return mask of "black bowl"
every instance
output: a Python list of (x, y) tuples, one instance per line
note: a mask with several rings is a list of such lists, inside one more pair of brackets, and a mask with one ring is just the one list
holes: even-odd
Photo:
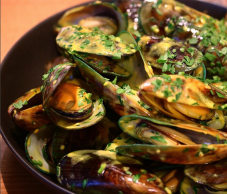
[[(55, 43), (55, 36), (53, 32), (53, 25), (55, 24), (65, 11), (63, 11), (45, 20), (33, 28), (28, 32), (17, 42), (6, 56), (1, 65), (1, 132), (5, 141), (15, 156), (27, 170), (39, 180), (58, 193), (73, 194), (70, 191), (60, 186), (57, 181), (56, 177), (46, 175), (40, 172), (30, 164), (26, 157), (24, 149), (24, 142), (27, 132), (23, 131), (16, 127), (7, 114), (8, 106), (17, 98), (21, 96), (32, 88), (42, 85), (42, 76), (44, 72), (44, 65), (49, 61), (58, 56), (58, 54)], [(224, 17), (227, 11), (227, 8), (222, 7), (214, 4), (193, 0), (178, 0), (181, 2), (200, 11), (204, 11), (214, 17), (219, 19)]]

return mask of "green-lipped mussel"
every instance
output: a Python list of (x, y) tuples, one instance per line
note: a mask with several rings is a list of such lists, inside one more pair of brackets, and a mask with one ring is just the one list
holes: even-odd
[(53, 122), (59, 126), (66, 129), (81, 129), (93, 125), (99, 121), (104, 117), (105, 113), (105, 109), (97, 94), (91, 88), (87, 86), (86, 82), (79, 78), (74, 78), (72, 73), (76, 65), (71, 63), (67, 63), (58, 65), (53, 68), (43, 77), (45, 81), (43, 87), (43, 105)]
[[(184, 121), (189, 120), (200, 122), (204, 122), (205, 125), (209, 125), (209, 120), (212, 127), (217, 129), (221, 129), (225, 128), (224, 110), (226, 106), (226, 91), (223, 89), (219, 89), (217, 92), (217, 87), (213, 87), (203, 82), (198, 79), (192, 77), (177, 75), (163, 75), (159, 76), (154, 76), (146, 81), (141, 85), (139, 93), (139, 97), (149, 106), (154, 107), (165, 115), (173, 118), (180, 119)], [(219, 87), (225, 87), (226, 83), (218, 83)], [(221, 95), (220, 91), (223, 93)], [(213, 120), (211, 119), (216, 118)]]
[(120, 9), (113, 4), (105, 2), (97, 1), (95, 2), (88, 4), (90, 5), (76, 7), (69, 10), (63, 15), (55, 26), (54, 28), (56, 32), (59, 32), (62, 28), (67, 26), (78, 25), (82, 27), (86, 27), (91, 28), (97, 27), (102, 31), (107, 34), (111, 35), (115, 35), (121, 31), (127, 29), (127, 21), (126, 16), (122, 13)]
[(121, 61), (115, 59), (120, 59), (124, 56), (132, 55), (136, 52), (135, 45), (129, 45), (120, 38), (112, 35), (107, 35), (99, 30), (97, 27), (92, 29), (74, 25), (75, 26), (66, 27), (62, 29), (56, 38), (57, 43), (61, 52), (70, 58), (77, 57), (84, 61), (97, 71), (103, 74), (109, 74), (113, 76), (130, 77), (131, 75), (127, 70), (120, 66)]
[(226, 144), (227, 138), (227, 134), (223, 132), (204, 126), (188, 121), (181, 122), (181, 120), (160, 118), (154, 118), (144, 117), (136, 115), (130, 115), (122, 117), (119, 121), (119, 125), (125, 133), (126, 133), (145, 142), (146, 144), (123, 145), (116, 148), (117, 152), (121, 154), (125, 154), (129, 156), (136, 156), (157, 161), (170, 163), (175, 164), (201, 164), (215, 161), (220, 160), (227, 157), (227, 148)]
[(114, 152), (99, 150), (83, 150), (81, 151), (72, 152), (66, 155), (59, 163), (57, 167), (57, 177), (59, 182), (66, 187), (71, 190), (75, 192), (81, 192), (83, 188), (85, 193), (96, 193), (96, 189), (101, 193), (107, 193), (107, 192), (112, 194), (125, 193), (131, 194), (136, 193), (153, 193), (167, 194), (163, 184), (159, 178), (155, 175), (148, 171), (144, 165), (139, 161), (130, 157), (124, 156), (119, 156)]
[(30, 90), (21, 97), (17, 99), (9, 106), (8, 110), (8, 114), (14, 121), (17, 126), (23, 129), (28, 131), (32, 131), (44, 125), (46, 125), (52, 123), (52, 122), (43, 108), (42, 103), (42, 101), (40, 87), (38, 87)]
[(140, 26), (144, 33), (148, 35), (163, 36), (172, 38), (176, 40), (179, 40), (196, 48), (204, 54), (203, 62), (207, 68), (207, 74), (209, 78), (211, 78), (216, 75), (220, 76), (224, 80), (226, 80), (226, 69), (227, 57), (226, 53), (227, 49), (227, 42), (226, 38), (227, 28), (226, 22), (224, 19), (220, 20), (220, 21), (186, 6), (178, 2), (170, 0), (165, 0), (161, 1), (153, 1), (145, 2), (141, 7), (139, 13), (139, 22)]
[(165, 72), (171, 74), (176, 74), (180, 72), (183, 72), (187, 74), (192, 74), (196, 77), (205, 78), (206, 72), (203, 62), (202, 64), (203, 57), (202, 53), (195, 48), (189, 45), (185, 45), (181, 42), (178, 42), (172, 39), (168, 38), (163, 38), (165, 39), (145, 35), (141, 37), (138, 44), (141, 48), (143, 54), (148, 63), (147, 65), (151, 65), (153, 67), (155, 74), (159, 75)]

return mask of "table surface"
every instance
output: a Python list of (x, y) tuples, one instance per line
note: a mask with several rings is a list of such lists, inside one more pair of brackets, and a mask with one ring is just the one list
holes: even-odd
[[(89, 0), (35, 0), (19, 0), (21, 1), (13, 0), (1, 0), (1, 62), (7, 53), (17, 40), (30, 29), (41, 21), (58, 12), (65, 9), (78, 4), (89, 1)], [(0, 193), (3, 194), (35, 194), (37, 193), (48, 194), (53, 192), (33, 177), (16, 159), (11, 152), (0, 135), (1, 155), (1, 188)], [(205, 0), (212, 2), (223, 5), (227, 7), (227, 0)]]

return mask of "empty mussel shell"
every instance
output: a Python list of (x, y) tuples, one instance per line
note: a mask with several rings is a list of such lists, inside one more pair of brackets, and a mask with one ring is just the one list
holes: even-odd
[(34, 167), (36, 167), (38, 170), (47, 174), (55, 174), (56, 172), (56, 168), (48, 162), (43, 154), (43, 147), (47, 141), (48, 139), (53, 138), (54, 134), (57, 129), (57, 126), (53, 124), (48, 124), (50, 125), (43, 126), (38, 129), (37, 129), (32, 132), (26, 137), (25, 144), (25, 151), (28, 159)]

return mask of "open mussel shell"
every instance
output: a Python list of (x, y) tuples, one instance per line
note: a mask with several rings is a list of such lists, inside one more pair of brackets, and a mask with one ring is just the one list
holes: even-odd
[(75, 25), (79, 25), (83, 27), (90, 27), (88, 28), (98, 27), (99, 29), (107, 34), (111, 35), (115, 35), (121, 31), (127, 29), (127, 19), (118, 7), (117, 7), (113, 4), (98, 1), (88, 5), (82, 6), (77, 7), (69, 10), (62, 16), (55, 27), (55, 31), (58, 32), (60, 31), (62, 27), (70, 26)]
[[(105, 113), (105, 109), (97, 94), (96, 94), (92, 88), (87, 85), (85, 81), (82, 80), (82, 77), (73, 78), (73, 71), (76, 65), (71, 63), (67, 63), (58, 65), (51, 69), (45, 77), (44, 87), (43, 92), (43, 105), (46, 109), (49, 116), (56, 125), (65, 129), (72, 130), (82, 129), (93, 125), (98, 122), (104, 117)], [(87, 95), (90, 94), (90, 96)]]
[(8, 115), (13, 118), (13, 120), (17, 126), (27, 131), (32, 131), (44, 125), (46, 125), (52, 123), (52, 122), (46, 113), (43, 109), (42, 102), (42, 98), (41, 94), (40, 87), (31, 90), (26, 93), (21, 97), (17, 99), (9, 106), (8, 111)]
[(115, 55), (125, 56), (130, 55), (135, 53), (136, 51), (134, 50), (128, 45), (123, 41), (116, 37), (112, 35), (111, 36), (107, 35), (99, 30), (95, 28), (87, 28), (75, 25), (73, 26), (69, 26), (62, 29), (56, 38), (56, 41), (59, 47), (67, 49), (67, 51), (72, 53), (76, 52), (92, 54), (97, 54), (103, 56), (112, 57)]
[[(221, 131), (212, 128), (188, 121), (183, 121), (174, 119), (160, 118), (154, 118), (146, 117), (135, 115), (129, 115), (122, 117), (119, 121), (119, 125), (122, 130), (129, 135), (133, 137), (144, 141), (148, 143), (158, 144), (162, 143), (162, 145), (172, 145), (168, 142), (168, 138), (179, 143), (177, 144), (187, 144), (191, 145), (198, 144), (224, 144), (227, 140), (227, 134)], [(157, 136), (163, 136), (159, 138), (154, 138)], [(157, 141), (150, 141), (155, 140)]]
[[(164, 38), (164, 39), (157, 42), (157, 37), (154, 37), (145, 35), (143, 36), (142, 36), (138, 44), (141, 48), (143, 54), (145, 58), (149, 63), (149, 66), (151, 66), (156, 69), (154, 69), (155, 74), (160, 74), (163, 72), (168, 72), (174, 74), (176, 74), (180, 72), (184, 72), (187, 74), (191, 74), (193, 70), (194, 70), (200, 66), (201, 66), (202, 61), (203, 57), (202, 53), (195, 48), (187, 45), (185, 45), (181, 42), (178, 42), (172, 39), (168, 38)], [(197, 76), (199, 76), (203, 78), (202, 75), (199, 75), (199, 72), (204, 75), (204, 69), (197, 69)], [(170, 67), (164, 69), (164, 65), (170, 65)], [(174, 73), (170, 70), (174, 67)], [(186, 60), (186, 59), (190, 61), (190, 63)]]
[(76, 67), (76, 65), (72, 63), (63, 63), (65, 64), (60, 64), (55, 66), (49, 70), (47, 74), (45, 74), (43, 79), (44, 81), (43, 87), (42, 88), (43, 106), (45, 108), (47, 108), (49, 99), (52, 95), (61, 82), (68, 79), (71, 74), (69, 73), (72, 72), (72, 68), (73, 66)]
[(202, 17), (209, 18), (209, 16), (205, 14), (187, 6), (176, 1), (170, 0), (164, 0), (160, 1), (153, 1), (145, 2), (141, 7), (139, 11), (139, 24), (142, 29), (146, 34), (151, 35), (165, 36), (172, 37), (176, 37), (175, 33), (178, 33), (177, 39), (184, 40), (187, 38), (192, 36), (197, 28), (192, 28), (192, 22), (195, 26), (197, 24), (193, 23), (197, 17)]
[[(221, 97), (207, 84), (195, 78), (185, 76), (177, 75), (162, 75), (158, 76), (154, 76), (143, 83), (140, 88), (139, 94), (138, 94), (142, 101), (144, 101), (148, 106), (155, 107), (164, 114), (169, 116), (175, 118), (183, 120), (191, 120), (195, 119), (208, 121), (214, 117), (215, 111), (226, 106), (226, 99)], [(175, 85), (178, 79), (179, 85), (177, 86)], [(160, 85), (156, 84), (156, 83), (160, 82)], [(170, 108), (166, 107), (170, 105)], [(168, 92), (168, 95), (165, 93)]]
[(174, 164), (202, 164), (215, 161), (220, 160), (227, 157), (227, 148), (226, 144), (208, 145), (207, 146), (201, 145), (185, 145), (169, 146), (157, 145), (141, 144), (143, 145), (139, 144), (138, 145), (120, 146), (116, 148), (117, 152), (118, 153), (132, 157), (138, 157), (146, 159)]
[(43, 148), (45, 145), (48, 139), (49, 139), (53, 138), (54, 134), (57, 129), (56, 125), (50, 124), (39, 128), (32, 132), (26, 137), (25, 144), (25, 151), (28, 159), (34, 167), (35, 167), (40, 171), (47, 174), (55, 174), (56, 172), (56, 168), (52, 165), (45, 159), (45, 155), (43, 155)]
[(83, 130), (75, 130), (71, 131), (65, 130), (57, 130), (53, 138), (51, 153), (54, 163), (57, 165), (61, 158), (67, 154), (73, 151), (81, 150), (85, 150), (92, 149), (101, 150), (105, 148), (109, 142), (113, 141), (116, 136), (118, 136), (121, 130), (120, 129), (117, 124), (118, 117), (113, 111), (109, 110), (107, 115), (99, 122), (98, 123)]
[(142, 163), (135, 159), (125, 156), (119, 156), (114, 152), (99, 150), (84, 150), (80, 151), (72, 152), (64, 156), (57, 167), (57, 177), (59, 182), (65, 187), (75, 192), (82, 193), (97, 193), (97, 189), (100, 194), (108, 193), (115, 194), (123, 193), (127, 194), (136, 193), (150, 193), (151, 191), (155, 193), (166, 194), (166, 192), (160, 179), (153, 174), (146, 170), (146, 167)]
[(140, 100), (136, 93), (134, 94), (136, 95), (127, 94), (126, 92), (119, 94), (117, 92), (119, 86), (118, 86), (107, 80), (102, 76), (78, 58), (74, 58), (75, 61), (81, 71), (82, 74), (85, 78), (89, 85), (91, 85), (103, 98), (114, 111), (121, 116), (132, 114), (135, 114), (147, 116), (151, 116), (153, 114), (152, 113), (141, 105), (139, 104)]
[(49, 139), (44, 143), (44, 145), (42, 150), (42, 154), (45, 160), (51, 165), (55, 166), (52, 155), (52, 147), (53, 137)]
[(118, 84), (121, 85), (124, 83), (128, 84), (132, 89), (137, 90), (139, 89), (139, 87), (145, 80), (153, 75), (153, 71), (152, 67), (147, 64), (147, 61), (143, 55), (143, 54), (137, 43), (134, 38), (130, 33), (126, 31), (123, 31), (118, 34), (118, 37), (125, 41), (126, 43), (130, 45), (134, 45), (134, 48), (139, 51), (132, 56), (122, 60), (121, 61), (120, 65), (125, 69), (130, 72), (132, 76), (126, 79), (123, 79), (119, 78)]
[[(227, 139), (227, 135), (222, 132), (205, 126), (199, 125), (195, 123), (182, 121), (178, 120), (161, 118), (154, 118), (144, 117), (136, 115), (129, 115), (122, 117), (119, 121), (119, 125), (124, 132), (147, 143), (152, 143), (158, 145), (151, 145), (147, 144), (141, 145), (140, 144), (120, 146), (116, 148), (118, 153), (123, 154), (130, 156), (136, 156), (157, 161), (175, 164), (201, 164), (215, 161), (220, 160), (227, 157), (227, 147), (225, 143)], [(168, 127), (174, 127), (174, 130)], [(185, 145), (178, 145), (180, 144), (187, 144)]]
[(76, 121), (65, 118), (60, 115), (56, 114), (57, 113), (51, 110), (49, 113), (49, 116), (55, 124), (62, 128), (69, 130), (75, 130), (84, 129), (99, 122), (101, 120), (102, 120), (105, 115), (106, 112), (104, 107), (102, 103), (100, 105), (100, 101), (98, 98), (94, 103), (94, 108), (93, 108), (91, 116), (83, 120)]
[[(68, 57), (73, 61), (73, 58), (76, 57), (81, 59), (98, 72), (107, 75), (114, 76), (127, 77), (125, 78), (132, 76), (127, 70), (127, 68), (125, 68), (121, 65), (124, 56), (132, 55), (137, 52), (134, 45), (127, 44), (125, 41), (118, 37), (111, 35), (107, 35), (102, 32), (96, 28), (90, 29), (92, 28), (87, 28), (79, 26), (70, 26), (72, 27), (67, 27), (61, 30), (56, 39), (60, 52)], [(119, 59), (123, 58), (122, 60)]]
[(185, 171), (185, 175), (186, 175), (194, 181), (201, 184), (210, 185), (216, 185), (224, 183), (227, 183), (227, 163), (226, 159), (223, 159), (223, 160), (216, 162), (208, 164), (198, 165), (194, 165), (186, 166)]
[(208, 194), (205, 190), (204, 186), (200, 184), (196, 183), (189, 178), (188, 177), (184, 177), (184, 178), (181, 183), (180, 186), (180, 194), (195, 194), (193, 193), (200, 194)]

